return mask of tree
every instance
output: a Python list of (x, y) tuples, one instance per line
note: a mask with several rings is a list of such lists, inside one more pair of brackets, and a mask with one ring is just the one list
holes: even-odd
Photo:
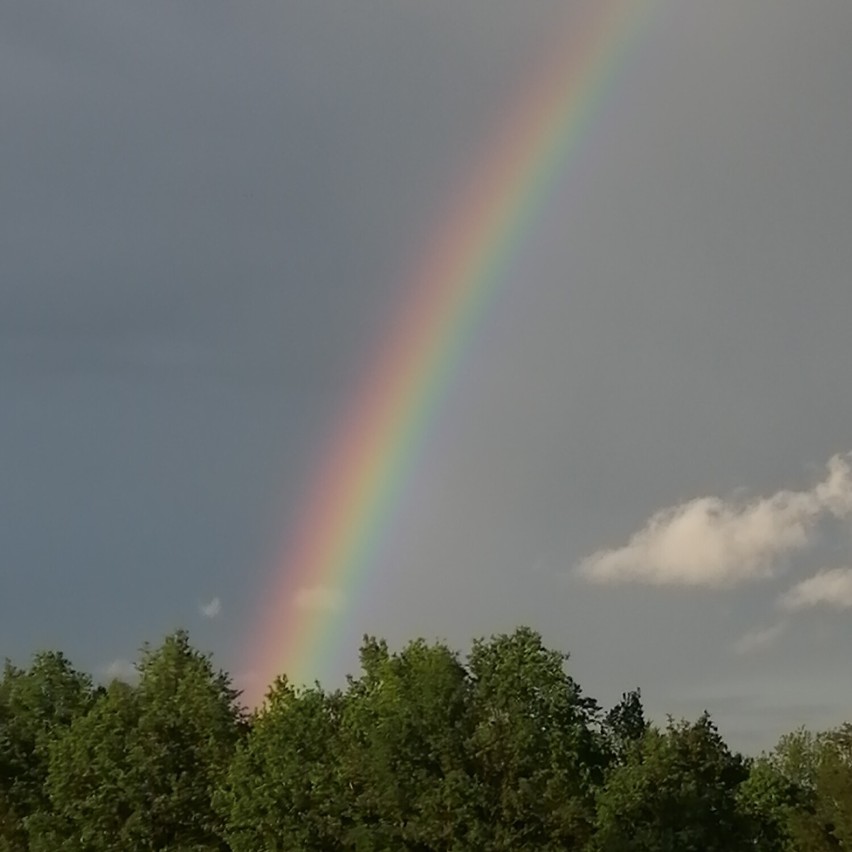
[(669, 721), (664, 728), (648, 725), (637, 688), (604, 715), (566, 671), (567, 655), (545, 648), (539, 633), (523, 628), (476, 642), (464, 661), (444, 644), (418, 640), (391, 654), (385, 641), (366, 636), (361, 649), (361, 673), (340, 690), (326, 693), (320, 685), (296, 689), (283, 676), (273, 684), (262, 707), (247, 718), (227, 677), (179, 631), (141, 654), (137, 686), (117, 681), (98, 689), (59, 652), (38, 654), (27, 671), (7, 664), (0, 678), (0, 852), (291, 852), (463, 852), (486, 849), (495, 852), (827, 852), (852, 848), (852, 723), (817, 734), (802, 729), (782, 738), (772, 753), (750, 761), (729, 750), (706, 713), (693, 723)]
[(750, 762), (748, 777), (740, 787), (737, 796), (739, 809), (749, 824), (749, 834), (753, 839), (755, 852), (793, 852), (797, 849), (790, 830), (791, 819), (800, 803), (800, 789), (785, 777), (766, 755)]
[(213, 808), (213, 794), (223, 783), (244, 723), (227, 675), (213, 671), (209, 658), (191, 647), (186, 632), (171, 634), (157, 650), (145, 649), (139, 666), (140, 680), (136, 688), (115, 681), (86, 716), (77, 719), (51, 747), (47, 788), (58, 820), (64, 821), (65, 830), (56, 821), (50, 830), (73, 834), (86, 852), (121, 849), (150, 850), (226, 850), (223, 821)]
[(788, 829), (797, 847), (812, 852), (837, 849), (852, 849), (852, 725), (848, 723), (836, 729), (817, 734), (801, 729), (783, 737), (769, 759), (772, 766), (797, 791), (797, 806), (788, 812)]
[(348, 839), (358, 849), (449, 850), (471, 848), (477, 822), (475, 780), (468, 751), (472, 725), (469, 709), (470, 684), (457, 655), (441, 644), (429, 645), (421, 640), (409, 643), (399, 654), (389, 654), (384, 643), (366, 637), (361, 652), (363, 676), (351, 680), (343, 702), (340, 744), (341, 770), (351, 815)]
[(46, 787), (52, 806), (51, 812), (32, 824), (31, 852), (50, 852), (66, 848), (70, 851), (111, 850), (119, 847), (146, 849), (144, 845), (132, 846), (143, 837), (137, 830), (146, 808), (144, 770), (139, 764), (140, 740), (138, 732), (141, 709), (136, 690), (125, 683), (115, 680), (100, 696), (88, 714), (79, 718), (52, 744)]
[(312, 852), (332, 852), (345, 849), (342, 841), (344, 813), (336, 761), (340, 711), (340, 693), (327, 694), (319, 687), (298, 691), (283, 677), (277, 680), (268, 694), (264, 706), (254, 717), (248, 737), (240, 746), (230, 768), (225, 788), (217, 798), (217, 804), (226, 821), (226, 835), (233, 852), (253, 852), (261, 848), (273, 852), (296, 849)]
[(600, 852), (731, 852), (753, 848), (747, 822), (737, 807), (737, 788), (749, 776), (747, 767), (742, 757), (730, 753), (706, 713), (694, 724), (669, 722), (666, 731), (650, 728), (635, 747), (628, 751), (625, 762), (613, 769), (597, 799), (597, 830), (593, 847)]
[(605, 755), (593, 730), (599, 713), (595, 701), (584, 697), (577, 683), (564, 671), (567, 655), (545, 648), (539, 634), (525, 627), (512, 633), (474, 642), (468, 663), (472, 684), (472, 710), (475, 722), (471, 745), (482, 793), (480, 803), (484, 815), (475, 847), (496, 850), (559, 850), (582, 847), (592, 832), (594, 788), (601, 781)]
[(818, 803), (818, 811), (823, 817), (833, 836), (843, 849), (852, 849), (852, 723), (847, 723), (838, 728), (827, 732), (820, 737), (820, 748), (817, 779)]
[(90, 678), (74, 669), (69, 660), (61, 652), (44, 652), (36, 655), (29, 670), (20, 669), (7, 662), (0, 683), (0, 851), (5, 843), (9, 849), (26, 849), (28, 833), (27, 823), (37, 816), (43, 817), (51, 808), (45, 790), (50, 748), (55, 739), (77, 719), (84, 715), (94, 700), (94, 689)]
[(612, 758), (617, 762), (623, 762), (626, 758), (628, 751), (639, 742), (648, 730), (649, 726), (644, 715), (644, 710), (641, 700), (641, 692), (637, 689), (622, 694), (621, 701), (612, 708), (607, 714), (604, 721), (604, 738), (611, 752)]

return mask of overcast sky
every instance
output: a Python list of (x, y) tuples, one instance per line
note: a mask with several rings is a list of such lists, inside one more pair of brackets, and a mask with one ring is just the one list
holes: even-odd
[[(0, 21), (0, 651), (23, 664), (37, 648), (60, 646), (80, 667), (104, 676), (179, 625), (230, 670), (243, 660), (253, 618), (276, 570), (271, 558), (303, 500), (335, 418), (404, 297), (405, 272), (457, 190), (459, 176), (473, 169), (555, 35), (571, 25), (578, 0), (182, 2), (26, 2), (3, 4)], [(852, 303), (852, 50), (852, 5), (845, 0), (658, 0), (598, 109), (511, 263), (504, 295), (489, 310), (432, 426), (431, 452), (408, 485), (383, 560), (341, 612), (342, 669), (353, 668), (358, 637), (367, 630), (398, 644), (421, 633), (466, 649), (471, 638), (529, 623), (571, 656), (572, 674), (606, 705), (638, 684), (653, 715), (695, 716), (707, 707), (733, 745), (755, 751), (798, 724), (820, 727), (850, 718), (849, 646), (852, 641), (852, 395), (849, 391)]]

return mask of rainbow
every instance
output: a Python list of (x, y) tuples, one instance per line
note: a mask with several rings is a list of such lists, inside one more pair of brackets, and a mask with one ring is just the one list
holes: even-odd
[[(360, 585), (371, 570), (394, 509), (411, 478), (426, 437), (476, 329), (505, 282), (506, 265), (545, 204), (547, 194), (589, 126), (628, 50), (657, 0), (596, 0), (582, 19), (573, 16), (568, 36), (515, 102), (460, 197), (452, 199), (450, 212), (405, 282), (402, 308), (356, 390), (310, 487), (280, 559), (274, 588), (266, 591), (263, 615), (250, 647), (248, 664), (258, 686), (265, 689), (280, 672), (292, 682), (301, 683), (316, 676), (324, 661), (334, 650), (341, 614), (337, 597)], [(246, 689), (246, 697), (256, 703), (263, 697)]]

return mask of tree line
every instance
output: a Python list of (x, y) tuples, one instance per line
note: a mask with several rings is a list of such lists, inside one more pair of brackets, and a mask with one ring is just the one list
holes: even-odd
[(584, 693), (566, 669), (567, 655), (547, 648), (537, 632), (521, 627), (513, 633), (474, 641), (465, 658), (443, 644), (414, 641), (395, 653), (377, 638), (365, 637), (360, 653), (361, 671), (341, 689), (297, 688), (282, 676), (274, 682), (261, 709), (247, 713), (230, 679), (180, 631), (140, 653), (137, 682), (97, 685), (59, 652), (38, 653), (26, 669), (6, 663), (0, 683), (0, 852), (324, 852), (477, 852), (583, 850), (587, 852), (813, 852), (852, 849), (852, 724), (816, 734), (802, 729), (783, 737), (771, 752), (751, 759), (729, 749), (708, 715), (658, 726), (647, 722), (638, 690), (628, 692), (608, 711)]

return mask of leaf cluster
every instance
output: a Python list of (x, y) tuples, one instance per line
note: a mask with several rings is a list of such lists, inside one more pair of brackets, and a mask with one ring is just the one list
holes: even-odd
[(444, 644), (416, 640), (393, 653), (381, 639), (364, 637), (360, 672), (338, 690), (297, 687), (282, 675), (271, 685), (263, 705), (249, 715), (229, 679), (179, 631), (140, 655), (137, 680), (97, 686), (58, 652), (37, 654), (28, 670), (7, 663), (0, 680), (0, 852), (387, 852), (556, 852), (561, 849), (600, 852), (815, 852), (852, 849), (852, 724), (819, 734), (800, 729), (783, 738), (772, 752), (752, 761), (729, 749), (708, 715), (658, 726), (647, 722), (639, 690), (628, 692), (607, 712), (583, 692), (569, 672), (567, 655), (545, 647), (538, 632), (523, 629), (475, 641), (465, 659)]

